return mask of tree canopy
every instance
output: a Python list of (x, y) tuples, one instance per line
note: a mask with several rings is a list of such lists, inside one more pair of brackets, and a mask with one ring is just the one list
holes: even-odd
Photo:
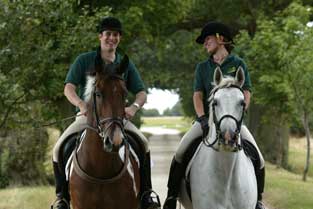
[[(0, 7), (0, 137), (10, 136), (13, 132), (23, 130), (32, 130), (33, 125), (37, 127), (45, 121), (56, 120), (64, 117), (68, 104), (63, 95), (63, 82), (70, 65), (78, 54), (96, 48), (98, 44), (96, 28), (98, 21), (105, 16), (112, 15), (121, 19), (125, 32), (122, 38), (121, 49), (130, 56), (138, 68), (147, 86), (174, 90), (179, 94), (182, 107), (187, 116), (193, 117), (192, 90), (194, 68), (197, 63), (207, 58), (202, 46), (195, 43), (195, 39), (199, 33), (202, 26), (209, 20), (218, 20), (232, 26), (232, 32), (236, 35), (236, 53), (244, 58), (248, 65), (253, 84), (253, 102), (268, 108), (266, 118), (270, 121), (274, 117), (280, 121), (292, 122), (294, 118), (312, 118), (312, 95), (310, 91), (312, 80), (312, 28), (306, 26), (307, 22), (312, 20), (312, 9), (307, 5), (313, 5), (313, 0), (273, 0), (269, 1), (253, 0), (209, 0), (152, 0), (144, 1), (108, 0), (104, 1), (88, 0), (48, 0), (44, 1), (40, 0), (2, 0)], [(14, 156), (14, 148), (3, 156)], [(46, 143), (42, 142), (43, 147), (46, 148)]]

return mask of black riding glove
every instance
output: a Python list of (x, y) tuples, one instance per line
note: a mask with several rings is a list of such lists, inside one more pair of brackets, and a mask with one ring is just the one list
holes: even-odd
[(201, 115), (203, 116), (198, 117), (197, 121), (200, 123), (203, 134), (203, 137), (206, 137), (207, 136), (209, 132), (208, 117), (205, 115)]

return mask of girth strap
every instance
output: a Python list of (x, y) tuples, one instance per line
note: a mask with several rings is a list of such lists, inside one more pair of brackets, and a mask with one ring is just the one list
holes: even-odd
[(84, 171), (83, 170), (80, 165), (78, 161), (77, 154), (77, 149), (76, 147), (73, 156), (73, 166), (74, 170), (78, 175), (78, 176), (92, 184), (106, 184), (111, 183), (118, 180), (119, 179), (123, 176), (127, 169), (127, 167), (129, 160), (129, 155), (130, 153), (129, 148), (129, 144), (127, 143), (125, 143), (125, 158), (123, 167), (120, 173), (117, 175), (111, 178), (99, 178), (91, 176)]

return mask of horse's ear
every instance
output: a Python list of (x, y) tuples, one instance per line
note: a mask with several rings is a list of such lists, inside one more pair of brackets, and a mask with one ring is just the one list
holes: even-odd
[(121, 75), (123, 74), (128, 67), (129, 65), (129, 59), (127, 55), (125, 54), (120, 64), (117, 69), (117, 73)]
[(220, 68), (221, 67), (217, 67), (214, 72), (213, 80), (214, 78), (213, 82), (214, 80), (214, 85), (219, 85), (222, 80), (223, 76), (222, 72)]
[(236, 84), (241, 87), (242, 87), (245, 81), (245, 77), (243, 68), (241, 66), (237, 69), (235, 77), (236, 81)]

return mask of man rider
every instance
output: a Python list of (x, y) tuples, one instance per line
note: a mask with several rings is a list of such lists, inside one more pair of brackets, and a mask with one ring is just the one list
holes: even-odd
[[(97, 51), (92, 51), (79, 55), (71, 66), (65, 81), (64, 93), (69, 102), (78, 108), (81, 116), (77, 116), (75, 121), (67, 128), (58, 140), (53, 151), (53, 164), (56, 186), (56, 194), (57, 198), (52, 207), (56, 209), (69, 209), (69, 202), (68, 183), (65, 177), (64, 169), (59, 169), (59, 159), (58, 159), (61, 146), (68, 136), (81, 131), (85, 129), (87, 124), (87, 119), (86, 115), (87, 111), (87, 104), (83, 97), (86, 83), (86, 74), (90, 69), (94, 68), (96, 59), (102, 59), (103, 62), (108, 63), (119, 64), (122, 59), (121, 54), (117, 52), (117, 48), (120, 42), (122, 35), (122, 24), (117, 18), (111, 17), (105, 17), (100, 23), (98, 27), (98, 37), (100, 44), (100, 46)], [(148, 141), (144, 135), (129, 121), (125, 121), (124, 126), (125, 130), (134, 133), (141, 141), (144, 146), (145, 155), (143, 163), (140, 167), (141, 181), (141, 209), (159, 209), (161, 204), (150, 195), (155, 192), (152, 191), (151, 178), (150, 153), (148, 145)], [(146, 101), (146, 92), (145, 87), (138, 71), (134, 64), (130, 59), (129, 65), (124, 74), (124, 77), (127, 89), (136, 96), (134, 103), (125, 108), (125, 116), (127, 119), (131, 119)], [(78, 87), (79, 93), (75, 93)]]

